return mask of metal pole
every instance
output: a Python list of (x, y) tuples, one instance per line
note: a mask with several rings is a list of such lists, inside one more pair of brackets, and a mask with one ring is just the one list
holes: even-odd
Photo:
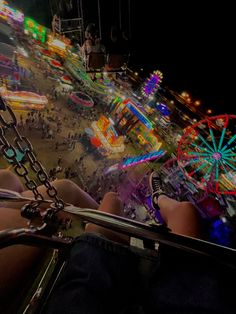
[(99, 37), (102, 38), (101, 23), (101, 17), (100, 4), (100, 0), (98, 0), (98, 15), (99, 29)]
[(122, 16), (121, 11), (122, 9), (121, 4), (121, 0), (119, 0), (119, 27), (121, 31), (122, 29)]
[(54, 16), (53, 11), (51, 0), (49, 0), (49, 4), (52, 18), (53, 18), (53, 14)]
[(129, 25), (128, 23), (129, 31), (129, 39), (131, 39), (131, 2), (132, 1), (128, 0), (128, 21)]
[(83, 5), (82, 0), (77, 0), (78, 8), (79, 17), (81, 18), (81, 34), (80, 38), (81, 40), (80, 44), (82, 47), (84, 40), (84, 24), (83, 9)]

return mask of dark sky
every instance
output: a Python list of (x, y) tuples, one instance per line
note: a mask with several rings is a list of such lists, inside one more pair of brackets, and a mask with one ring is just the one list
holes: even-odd
[[(166, 1), (155, 1), (156, 7), (154, 10), (154, 4), (148, 6), (140, 5), (135, 17), (135, 40), (137, 44), (137, 35), (140, 34), (140, 51), (139, 55), (141, 60), (141, 55), (145, 56), (142, 60), (147, 65), (153, 68), (157, 68), (163, 71), (166, 84), (180, 91), (187, 90), (197, 98), (201, 98), (206, 107), (216, 107), (221, 112), (225, 112), (225, 108), (230, 109), (233, 114), (232, 105), (234, 99), (233, 90), (235, 64), (234, 33), (235, 25), (233, 17), (233, 8), (221, 1), (220, 5), (212, 1), (212, 6), (201, 1), (192, 1), (186, 2), (164, 0)], [(145, 35), (141, 36), (141, 25), (138, 21), (146, 21), (143, 27), (145, 31)], [(152, 3), (152, 1), (146, 0), (145, 3)]]
[[(131, 28), (133, 52), (131, 61), (139, 68), (143, 68), (150, 72), (156, 69), (162, 70), (164, 77), (164, 84), (178, 91), (186, 90), (192, 94), (195, 99), (201, 99), (205, 108), (213, 108), (216, 113), (236, 113), (235, 106), (234, 86), (235, 78), (235, 59), (236, 55), (234, 46), (235, 32), (234, 11), (232, 1), (223, 1), (219, 2), (202, 0), (195, 1), (145, 0), (131, 0)], [(103, 36), (107, 35), (111, 24), (119, 24), (119, 0), (100, 0)], [(48, 4), (49, 0), (16, 0), (17, 6), (24, 3), (30, 10), (30, 14), (34, 14), (36, 19), (42, 20), (51, 15)], [(98, 21), (97, 0), (83, 0), (85, 23)], [(121, 6), (121, 22), (123, 29), (128, 30), (128, 0), (120, 0)]]

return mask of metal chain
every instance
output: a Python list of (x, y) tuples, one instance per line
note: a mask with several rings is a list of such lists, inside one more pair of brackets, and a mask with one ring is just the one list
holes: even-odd
[[(36, 210), (41, 201), (44, 200), (43, 196), (39, 193), (38, 188), (36, 182), (29, 177), (29, 172), (27, 168), (21, 162), (17, 160), (17, 153), (16, 148), (25, 156), (26, 156), (30, 164), (31, 168), (36, 174), (39, 181), (41, 183), (45, 186), (48, 195), (53, 201), (50, 207), (52, 207), (53, 211), (56, 212), (64, 208), (64, 203), (57, 195), (57, 191), (55, 187), (51, 184), (48, 176), (43, 166), (37, 159), (33, 151), (33, 147), (29, 140), (25, 137), (20, 135), (17, 129), (17, 120), (14, 113), (10, 107), (6, 105), (3, 99), (1, 99), (1, 105), (0, 110), (3, 110), (7, 114), (2, 115), (0, 111), (0, 149), (7, 160), (9, 160), (14, 164), (14, 169), (18, 176), (24, 178), (26, 187), (34, 193), (35, 201), (30, 204), (31, 210), (35, 209)], [(15, 136), (14, 141), (15, 147), (9, 143), (5, 135), (7, 129), (12, 130)], [(8, 116), (7, 118), (4, 116)]]

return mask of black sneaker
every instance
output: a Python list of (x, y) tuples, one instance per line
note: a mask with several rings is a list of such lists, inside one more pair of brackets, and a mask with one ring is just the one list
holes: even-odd
[(166, 195), (165, 191), (163, 189), (162, 185), (162, 181), (158, 173), (154, 171), (155, 172), (152, 172), (149, 178), (149, 182), (151, 190), (152, 196), (152, 205), (154, 209), (159, 210), (161, 210), (160, 209), (157, 202), (159, 196), (164, 194), (165, 195)]

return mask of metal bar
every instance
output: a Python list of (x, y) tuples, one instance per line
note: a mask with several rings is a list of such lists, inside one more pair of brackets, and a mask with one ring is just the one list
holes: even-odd
[(128, 22), (129, 24), (128, 23), (129, 27), (129, 39), (131, 39), (131, 4), (130, 0), (128, 0), (128, 16), (129, 14)]
[(81, 41), (80, 45), (82, 46), (84, 41), (84, 23), (83, 8), (83, 0), (79, 0), (80, 9), (81, 15), (81, 17), (82, 21), (81, 19), (82, 32)]
[(49, 237), (36, 234), (36, 231), (33, 229), (22, 228), (20, 229), (11, 229), (0, 231), (0, 249), (7, 247), (12, 245), (21, 244), (32, 246), (36, 246), (52, 248), (57, 249), (68, 249), (73, 239), (71, 238), (67, 238)]
[(82, 219), (99, 225), (130, 236), (142, 239), (147, 239), (183, 250), (214, 258), (223, 263), (231, 266), (235, 268), (236, 266), (236, 250), (231, 248), (221, 246), (210, 242), (190, 237), (179, 235), (169, 232), (169, 229), (162, 225), (148, 225), (122, 217), (120, 217), (100, 211), (88, 209), (79, 209), (73, 206), (63, 208), (64, 211), (75, 214)]
[[(145, 239), (154, 241), (160, 243), (183, 250), (214, 258), (223, 263), (231, 266), (236, 267), (236, 250), (231, 248), (222, 246), (202, 240), (190, 237), (174, 234), (164, 225), (148, 225), (122, 217), (117, 216), (96, 210), (79, 208), (72, 205), (64, 207), (64, 211), (75, 215), (74, 220), (76, 216), (84, 221), (88, 221), (96, 224), (127, 235), (145, 240)], [(9, 245), (20, 244), (49, 247), (57, 249), (67, 249), (72, 242), (72, 238), (66, 238), (48, 237), (40, 235), (33, 229), (15, 229), (5, 230), (0, 232), (0, 249), (9, 246)]]
[(75, 18), (71, 19), (61, 19), (61, 22), (74, 21), (75, 20), (79, 21), (82, 19), (80, 18)]
[(82, 32), (82, 30), (80, 29), (75, 29), (67, 31), (62, 31), (63, 34), (74, 32), (74, 33), (78, 32)]
[(100, 40), (102, 38), (101, 23), (101, 11), (100, 4), (100, 0), (98, 0), (98, 15), (99, 29), (99, 34)]
[(121, 10), (122, 12), (121, 0), (119, 0), (119, 26), (121, 31), (122, 29), (122, 15)]

